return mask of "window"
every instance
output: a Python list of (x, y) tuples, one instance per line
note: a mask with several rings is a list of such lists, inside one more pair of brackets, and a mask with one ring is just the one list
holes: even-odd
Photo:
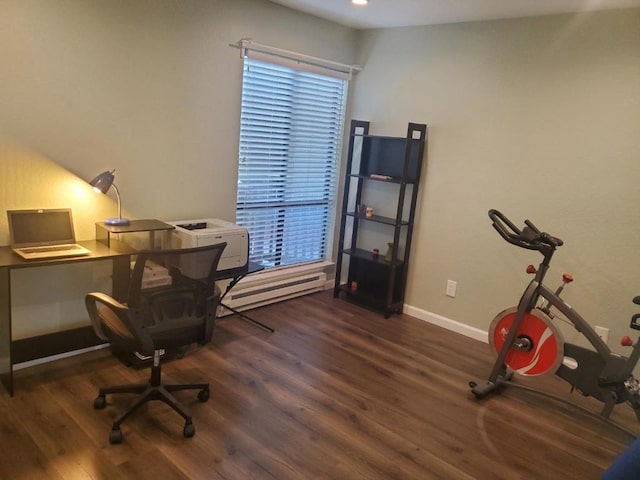
[(326, 259), (334, 220), (336, 179), (341, 148), (347, 85), (347, 80), (319, 74), (245, 57), (243, 76), (236, 223), (248, 228), (250, 236), (250, 258), (268, 268)]

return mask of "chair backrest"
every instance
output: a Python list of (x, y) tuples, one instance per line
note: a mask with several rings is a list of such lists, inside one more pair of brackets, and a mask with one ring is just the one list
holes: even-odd
[(138, 253), (131, 277), (127, 301), (127, 305), (132, 308), (139, 307), (144, 286), (145, 271), (153, 271), (158, 266), (165, 267), (174, 287), (187, 284), (192, 285), (200, 285), (203, 290), (213, 293), (215, 286), (218, 264), (224, 249), (227, 244), (223, 242), (218, 244), (185, 249), (151, 250)]
[[(226, 243), (194, 248), (144, 251), (138, 253), (131, 277), (127, 304), (121, 304), (103, 293), (91, 293), (87, 295), (85, 302), (96, 333), (100, 337), (123, 349), (148, 354), (165, 345), (179, 346), (194, 342), (203, 344), (211, 340), (220, 294), (215, 282), (218, 264)], [(146, 288), (144, 272), (149, 270), (152, 261), (152, 272), (162, 272), (161, 285), (156, 287), (151, 277), (150, 287)], [(185, 322), (201, 327), (184, 329)], [(167, 319), (172, 319), (178, 330), (171, 330), (173, 322), (163, 323)]]

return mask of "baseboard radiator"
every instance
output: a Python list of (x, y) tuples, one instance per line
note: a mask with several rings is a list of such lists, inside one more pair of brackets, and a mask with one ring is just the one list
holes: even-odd
[[(328, 261), (306, 266), (295, 267), (255, 274), (240, 280), (224, 298), (223, 303), (239, 311), (246, 310), (324, 290), (327, 284), (327, 274), (323, 271), (326, 266), (331, 265)], [(229, 310), (221, 308), (220, 315), (231, 314)]]

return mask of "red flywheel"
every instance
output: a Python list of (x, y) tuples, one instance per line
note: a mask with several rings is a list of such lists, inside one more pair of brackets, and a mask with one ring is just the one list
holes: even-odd
[[(535, 309), (525, 315), (518, 327), (514, 343), (509, 348), (505, 361), (505, 365), (520, 375), (533, 376), (556, 372), (564, 358), (564, 341), (561, 332), (549, 317), (542, 311)], [(493, 351), (497, 354), (502, 350), (515, 319), (517, 308), (510, 308), (497, 315), (492, 322), (489, 331), (489, 342)]]

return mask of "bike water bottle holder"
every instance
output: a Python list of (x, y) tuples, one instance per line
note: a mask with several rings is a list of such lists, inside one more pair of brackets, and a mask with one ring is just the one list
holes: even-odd
[(630, 328), (638, 330), (640, 330), (640, 314), (635, 314), (634, 316), (633, 314), (630, 324)]

